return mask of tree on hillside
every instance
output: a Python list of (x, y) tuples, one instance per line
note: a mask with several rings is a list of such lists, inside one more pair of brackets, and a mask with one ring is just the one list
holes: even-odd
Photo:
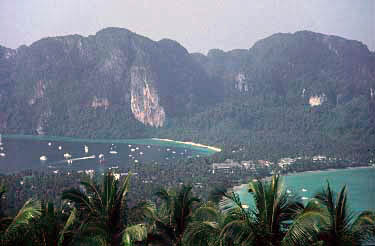
[(375, 213), (371, 211), (363, 211), (356, 217), (349, 210), (347, 200), (347, 189), (345, 185), (336, 196), (329, 184), (327, 184), (327, 188), (316, 194), (309, 202), (306, 207), (305, 211), (300, 214), (296, 219), (292, 227), (285, 238), (285, 242), (289, 245), (298, 245), (295, 239), (303, 237), (306, 243), (314, 243), (317, 245), (322, 245), (333, 246), (337, 245), (350, 246), (360, 246), (365, 242), (374, 239), (375, 233)]
[(41, 203), (41, 215), (38, 217), (32, 220), (32, 225), (30, 229), (25, 234), (28, 239), (32, 242), (32, 245), (47, 246), (64, 246), (71, 245), (73, 238), (73, 227), (75, 222), (76, 216), (77, 211), (73, 208), (70, 214), (65, 214), (62, 209), (55, 208), (54, 203), (47, 203), (43, 201)]
[(78, 238), (83, 241), (91, 241), (98, 245), (109, 245), (114, 246), (123, 245), (130, 246), (136, 241), (140, 241), (146, 238), (147, 234), (146, 225), (141, 223), (131, 224), (124, 220), (128, 215), (133, 213), (138, 214), (142, 214), (153, 209), (148, 203), (136, 207), (134, 212), (129, 211), (126, 204), (129, 187), (131, 174), (125, 177), (122, 183), (115, 177), (113, 173), (109, 172), (104, 175), (102, 184), (100, 185), (90, 180), (81, 182), (85, 190), (71, 189), (63, 192), (62, 199), (71, 202), (78, 212), (77, 216), (82, 224), (79, 229), (79, 233)]
[(178, 192), (162, 189), (155, 193), (161, 199), (162, 203), (156, 214), (155, 219), (155, 224), (156, 228), (154, 233), (149, 238), (156, 238), (160, 241), (165, 245), (181, 246), (184, 234), (189, 224), (191, 223), (193, 215), (193, 211), (195, 207), (201, 200), (193, 196), (192, 191), (192, 186), (182, 186)]
[(255, 182), (250, 182), (248, 192), (254, 197), (255, 206), (253, 207), (242, 204), (239, 197), (235, 192), (222, 194), (233, 202), (233, 208), (229, 209), (225, 225), (221, 232), (221, 236), (223, 240), (231, 240), (237, 245), (267, 245), (271, 246), (281, 245), (284, 237), (291, 222), (303, 208), (303, 204), (299, 202), (297, 198), (290, 196), (286, 193), (280, 175), (273, 175), (270, 181), (264, 181), (258, 180)]
[(183, 239), (184, 245), (189, 246), (226, 246), (232, 245), (230, 241), (225, 241), (220, 238), (220, 234), (225, 224), (226, 215), (223, 213), (217, 205), (212, 203), (213, 202), (208, 202), (195, 210), (193, 215), (192, 222), (188, 226)]
[(25, 232), (32, 228), (33, 224), (32, 223), (33, 219), (38, 218), (41, 214), (41, 205), (39, 201), (29, 199), (18, 212), (14, 218), (8, 217), (0, 217), (0, 244), (5, 246), (9, 245), (24, 245), (29, 242), (27, 242), (28, 238), (23, 236)]

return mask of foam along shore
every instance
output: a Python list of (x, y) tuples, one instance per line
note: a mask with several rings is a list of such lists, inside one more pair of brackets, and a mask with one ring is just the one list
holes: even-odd
[(196, 147), (205, 148), (216, 152), (220, 152), (223, 151), (219, 148), (211, 146), (209, 146), (197, 143), (191, 142), (178, 141), (169, 139), (166, 139), (152, 138), (154, 140), (168, 142), (179, 144), (183, 144), (192, 146)]

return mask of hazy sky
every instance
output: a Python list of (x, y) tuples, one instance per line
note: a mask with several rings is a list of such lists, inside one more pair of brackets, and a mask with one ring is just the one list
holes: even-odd
[(345, 38), (358, 40), (368, 45), (370, 50), (375, 50), (375, 0), (227, 0), (0, 0), (0, 45), (15, 48), (23, 44), (29, 44), (44, 37), (72, 34), (80, 34), (85, 36), (96, 33), (100, 29), (111, 26), (122, 27), (155, 40), (166, 38), (174, 39), (179, 42), (191, 52), (206, 52), (213, 47), (228, 50), (238, 48), (249, 48), (258, 40), (278, 32), (294, 32), (300, 30), (308, 30), (341, 36)]

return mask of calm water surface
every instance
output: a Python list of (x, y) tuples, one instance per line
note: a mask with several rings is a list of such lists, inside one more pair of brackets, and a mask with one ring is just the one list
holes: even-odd
[[(19, 135), (2, 135), (0, 149), (0, 173), (9, 173), (27, 169), (46, 169), (57, 170), (66, 168), (79, 170), (90, 169), (99, 169), (116, 166), (126, 168), (131, 168), (135, 165), (140, 165), (148, 163), (159, 164), (161, 163), (174, 162), (179, 159), (209, 155), (215, 152), (205, 148), (178, 143), (168, 142), (152, 139), (125, 139), (99, 140), (62, 137)], [(43, 155), (47, 160), (41, 160)]]
[[(306, 172), (284, 176), (286, 188), (304, 198), (310, 198), (318, 191), (325, 187), (328, 180), (333, 190), (338, 192), (343, 185), (347, 185), (349, 206), (353, 211), (358, 212), (365, 210), (375, 210), (375, 168), (358, 168), (356, 169), (347, 169), (313, 172)], [(253, 204), (252, 198), (246, 193), (246, 187), (238, 192), (243, 201), (248, 204)]]

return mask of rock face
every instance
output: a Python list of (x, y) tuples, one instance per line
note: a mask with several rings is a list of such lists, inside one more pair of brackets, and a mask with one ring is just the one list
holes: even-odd
[(130, 87), (131, 93), (131, 109), (133, 114), (135, 118), (143, 123), (143, 124), (156, 127), (163, 127), (165, 120), (165, 113), (164, 108), (160, 106), (159, 101), (159, 97), (157, 92), (153, 85), (154, 84), (151, 73), (144, 67), (132, 67), (131, 72), (131, 83)]
[[(111, 128), (119, 128), (116, 135), (125, 136), (144, 132), (145, 127), (163, 127), (168, 119), (200, 110), (221, 100), (217, 93), (221, 91), (198, 64), (192, 58), (187, 50), (175, 41), (166, 39), (156, 42), (121, 28), (108, 28), (100, 31), (94, 36), (84, 37), (77, 35), (42, 39), (29, 46), (23, 46), (14, 51), (0, 46), (0, 108), (2, 132), (21, 132), (33, 134), (52, 134), (65, 135), (68, 126), (70, 135), (81, 135), (85, 130), (79, 129), (84, 126), (91, 135), (96, 136), (92, 129), (107, 129), (103, 138), (113, 134)], [(118, 122), (122, 122), (120, 127)]]

